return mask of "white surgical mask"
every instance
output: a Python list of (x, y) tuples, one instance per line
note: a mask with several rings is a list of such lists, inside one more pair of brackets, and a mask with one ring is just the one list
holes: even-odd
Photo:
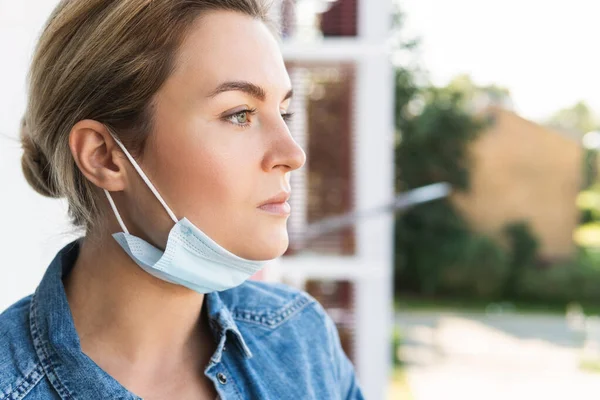
[(104, 190), (117, 219), (123, 231), (112, 235), (127, 254), (145, 271), (160, 279), (187, 287), (199, 293), (207, 293), (226, 290), (241, 284), (261, 269), (269, 261), (256, 261), (244, 259), (235, 255), (218, 244), (193, 224), (185, 218), (178, 220), (166, 203), (132, 156), (118, 138), (112, 136), (130, 161), (143, 180), (164, 208), (175, 224), (170, 231), (164, 252), (142, 239), (130, 234), (125, 225), (109, 192)]

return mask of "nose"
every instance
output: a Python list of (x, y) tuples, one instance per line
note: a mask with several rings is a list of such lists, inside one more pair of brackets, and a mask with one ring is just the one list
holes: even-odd
[(287, 172), (301, 168), (306, 163), (306, 153), (293, 138), (286, 124), (282, 121), (275, 125), (271, 135), (268, 135), (269, 139), (268, 149), (263, 160), (263, 169), (267, 172), (276, 168), (280, 168)]

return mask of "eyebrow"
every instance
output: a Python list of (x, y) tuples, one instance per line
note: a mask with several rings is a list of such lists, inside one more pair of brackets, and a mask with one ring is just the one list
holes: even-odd
[[(261, 101), (265, 101), (266, 97), (266, 91), (261, 87), (252, 83), (245, 81), (228, 81), (223, 83), (222, 83), (214, 90), (207, 97), (214, 97), (221, 93), (229, 91), (240, 91), (245, 93)], [(282, 101), (285, 101), (293, 96), (293, 89), (290, 89), (284, 97)]]

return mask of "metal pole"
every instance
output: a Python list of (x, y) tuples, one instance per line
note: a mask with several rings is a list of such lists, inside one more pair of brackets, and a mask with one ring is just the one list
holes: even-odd
[(416, 205), (447, 197), (451, 191), (451, 187), (448, 183), (442, 182), (425, 186), (405, 192), (397, 196), (392, 203), (386, 204), (372, 209), (355, 211), (337, 216), (329, 217), (308, 225), (306, 230), (300, 237), (295, 239), (291, 245), (293, 251), (301, 250), (307, 247), (309, 241), (328, 233), (342, 229), (346, 227), (354, 225), (358, 220), (373, 217), (386, 212), (396, 212), (403, 211)]

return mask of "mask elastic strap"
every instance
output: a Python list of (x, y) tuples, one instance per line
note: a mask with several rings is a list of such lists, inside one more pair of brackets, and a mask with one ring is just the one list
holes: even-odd
[(129, 234), (129, 232), (125, 225), (119, 212), (109, 192), (105, 189), (104, 190), (104, 191), (107, 197), (111, 207), (117, 219), (119, 224), (124, 232), (128, 234)]
[[(178, 222), (177, 218), (173, 212), (168, 206), (162, 197), (146, 175), (135, 160), (131, 155), (126, 148), (119, 139), (110, 132), (111, 135), (117, 144), (121, 149), (129, 160), (140, 176), (161, 204), (167, 213), (174, 223)], [(128, 232), (110, 194), (105, 189), (105, 192), (108, 198), (112, 208), (123, 231)]]

